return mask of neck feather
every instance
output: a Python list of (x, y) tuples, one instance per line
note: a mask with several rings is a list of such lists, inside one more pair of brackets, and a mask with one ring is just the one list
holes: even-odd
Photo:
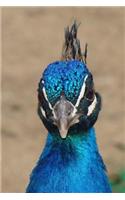
[(27, 192), (109, 192), (111, 191), (105, 171), (105, 167), (103, 163), (102, 159), (98, 151), (96, 142), (95, 133), (93, 127), (86, 132), (82, 132), (75, 134), (71, 135), (64, 140), (60, 138), (54, 137), (49, 133), (45, 147), (36, 166), (33, 171), (31, 177), (29, 185), (27, 188)]
[[(82, 156), (87, 157), (88, 160), (92, 155), (93, 157), (93, 153), (98, 152), (98, 148), (96, 142), (95, 131), (93, 127), (86, 132), (82, 132), (70, 134), (66, 139), (62, 139), (59, 137), (53, 136), (53, 135), (49, 133), (47, 139), (45, 147), (43, 152), (41, 156), (41, 159), (47, 156), (47, 154), (52, 154), (52, 155), (56, 154), (60, 155), (63, 159), (65, 159), (70, 162), (70, 158), (71, 159), (78, 158)], [(67, 160), (67, 156), (68, 158), (69, 160)]]

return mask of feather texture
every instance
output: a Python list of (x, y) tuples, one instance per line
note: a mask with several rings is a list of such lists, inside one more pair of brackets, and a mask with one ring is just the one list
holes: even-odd
[[(95, 132), (92, 127), (88, 132), (82, 132), (78, 134), (73, 133), (73, 136), (69, 136), (64, 140), (56, 137), (54, 138), (49, 134), (44, 150), (35, 168), (34, 169), (30, 178), (30, 182), (27, 188), (27, 192), (49, 192), (49, 193), (53, 192), (58, 193), (58, 192), (62, 193), (67, 192), (71, 193), (73, 192), (77, 193), (86, 192), (111, 192), (111, 190), (106, 173), (106, 169), (98, 150), (96, 143)], [(76, 131), (78, 130), (73, 130)]]

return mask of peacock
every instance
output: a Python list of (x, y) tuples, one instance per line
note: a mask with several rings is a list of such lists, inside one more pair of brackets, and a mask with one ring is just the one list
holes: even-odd
[(98, 192), (110, 193), (111, 189), (105, 165), (99, 152), (96, 140), (94, 125), (101, 109), (101, 97), (95, 89), (92, 74), (88, 68), (86, 60), (87, 58), (87, 45), (86, 43), (84, 53), (81, 51), (80, 42), (77, 35), (79, 24), (75, 19), (71, 26), (67, 26), (65, 30), (65, 41), (63, 47), (61, 59), (52, 63), (47, 66), (42, 75), (38, 84), (38, 114), (44, 125), (48, 131), (48, 135), (44, 149), (37, 163), (30, 176), (30, 180), (25, 192), (30, 193), (100, 193)]

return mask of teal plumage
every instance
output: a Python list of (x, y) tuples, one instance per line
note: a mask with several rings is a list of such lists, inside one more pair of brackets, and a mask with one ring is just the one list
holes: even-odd
[(68, 137), (64, 142), (55, 138), (54, 142), (51, 134), (49, 134), (45, 148), (35, 168), (32, 173), (30, 183), (27, 189), (27, 192), (76, 192), (80, 193), (85, 192), (109, 192), (111, 191), (105, 169), (105, 166), (99, 153), (98, 154), (98, 150), (95, 139), (94, 129), (93, 128), (87, 133), (82, 133), (78, 136)]
[(101, 108), (101, 98), (99, 94), (95, 92), (93, 78), (91, 73), (88, 69), (86, 63), (86, 53), (83, 61), (79, 40), (77, 38), (77, 30), (78, 26), (75, 21), (70, 30), (67, 27), (65, 37), (65, 44), (64, 46), (62, 60), (49, 64), (45, 70), (40, 80), (38, 88), (38, 113), (45, 126), (48, 130), (48, 137), (43, 151), (35, 167), (32, 172), (29, 183), (26, 190), (28, 192), (69, 192), (111, 192), (111, 190), (107, 175), (106, 168), (100, 155), (97, 145), (95, 135), (95, 131), (93, 127), (98, 117), (99, 112)]
[(54, 105), (57, 100), (60, 96), (63, 90), (64, 91), (65, 91), (66, 98), (74, 103), (75, 103), (79, 94), (84, 78), (87, 73), (89, 73), (89, 72), (85, 64), (84, 63), (77, 60), (72, 60), (74, 61), (57, 61), (48, 65), (47, 69), (44, 71), (43, 76), (43, 77), (40, 82), (39, 87), (41, 88), (42, 81), (45, 81), (45, 87), (49, 102), (53, 105)]

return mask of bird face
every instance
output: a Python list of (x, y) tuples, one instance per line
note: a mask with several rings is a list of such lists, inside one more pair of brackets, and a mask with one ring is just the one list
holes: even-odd
[(74, 132), (70, 130), (76, 129), (74, 128), (85, 130), (93, 126), (97, 119), (99, 111), (101, 107), (101, 99), (99, 93), (95, 92), (92, 74), (89, 71), (84, 62), (79, 61), (75, 60), (69, 61), (61, 61), (50, 64), (45, 70), (41, 79), (39, 83), (38, 92), (38, 113), (44, 124), (47, 129), (54, 134), (60, 134), (61, 138), (66, 138), (72, 132)]

